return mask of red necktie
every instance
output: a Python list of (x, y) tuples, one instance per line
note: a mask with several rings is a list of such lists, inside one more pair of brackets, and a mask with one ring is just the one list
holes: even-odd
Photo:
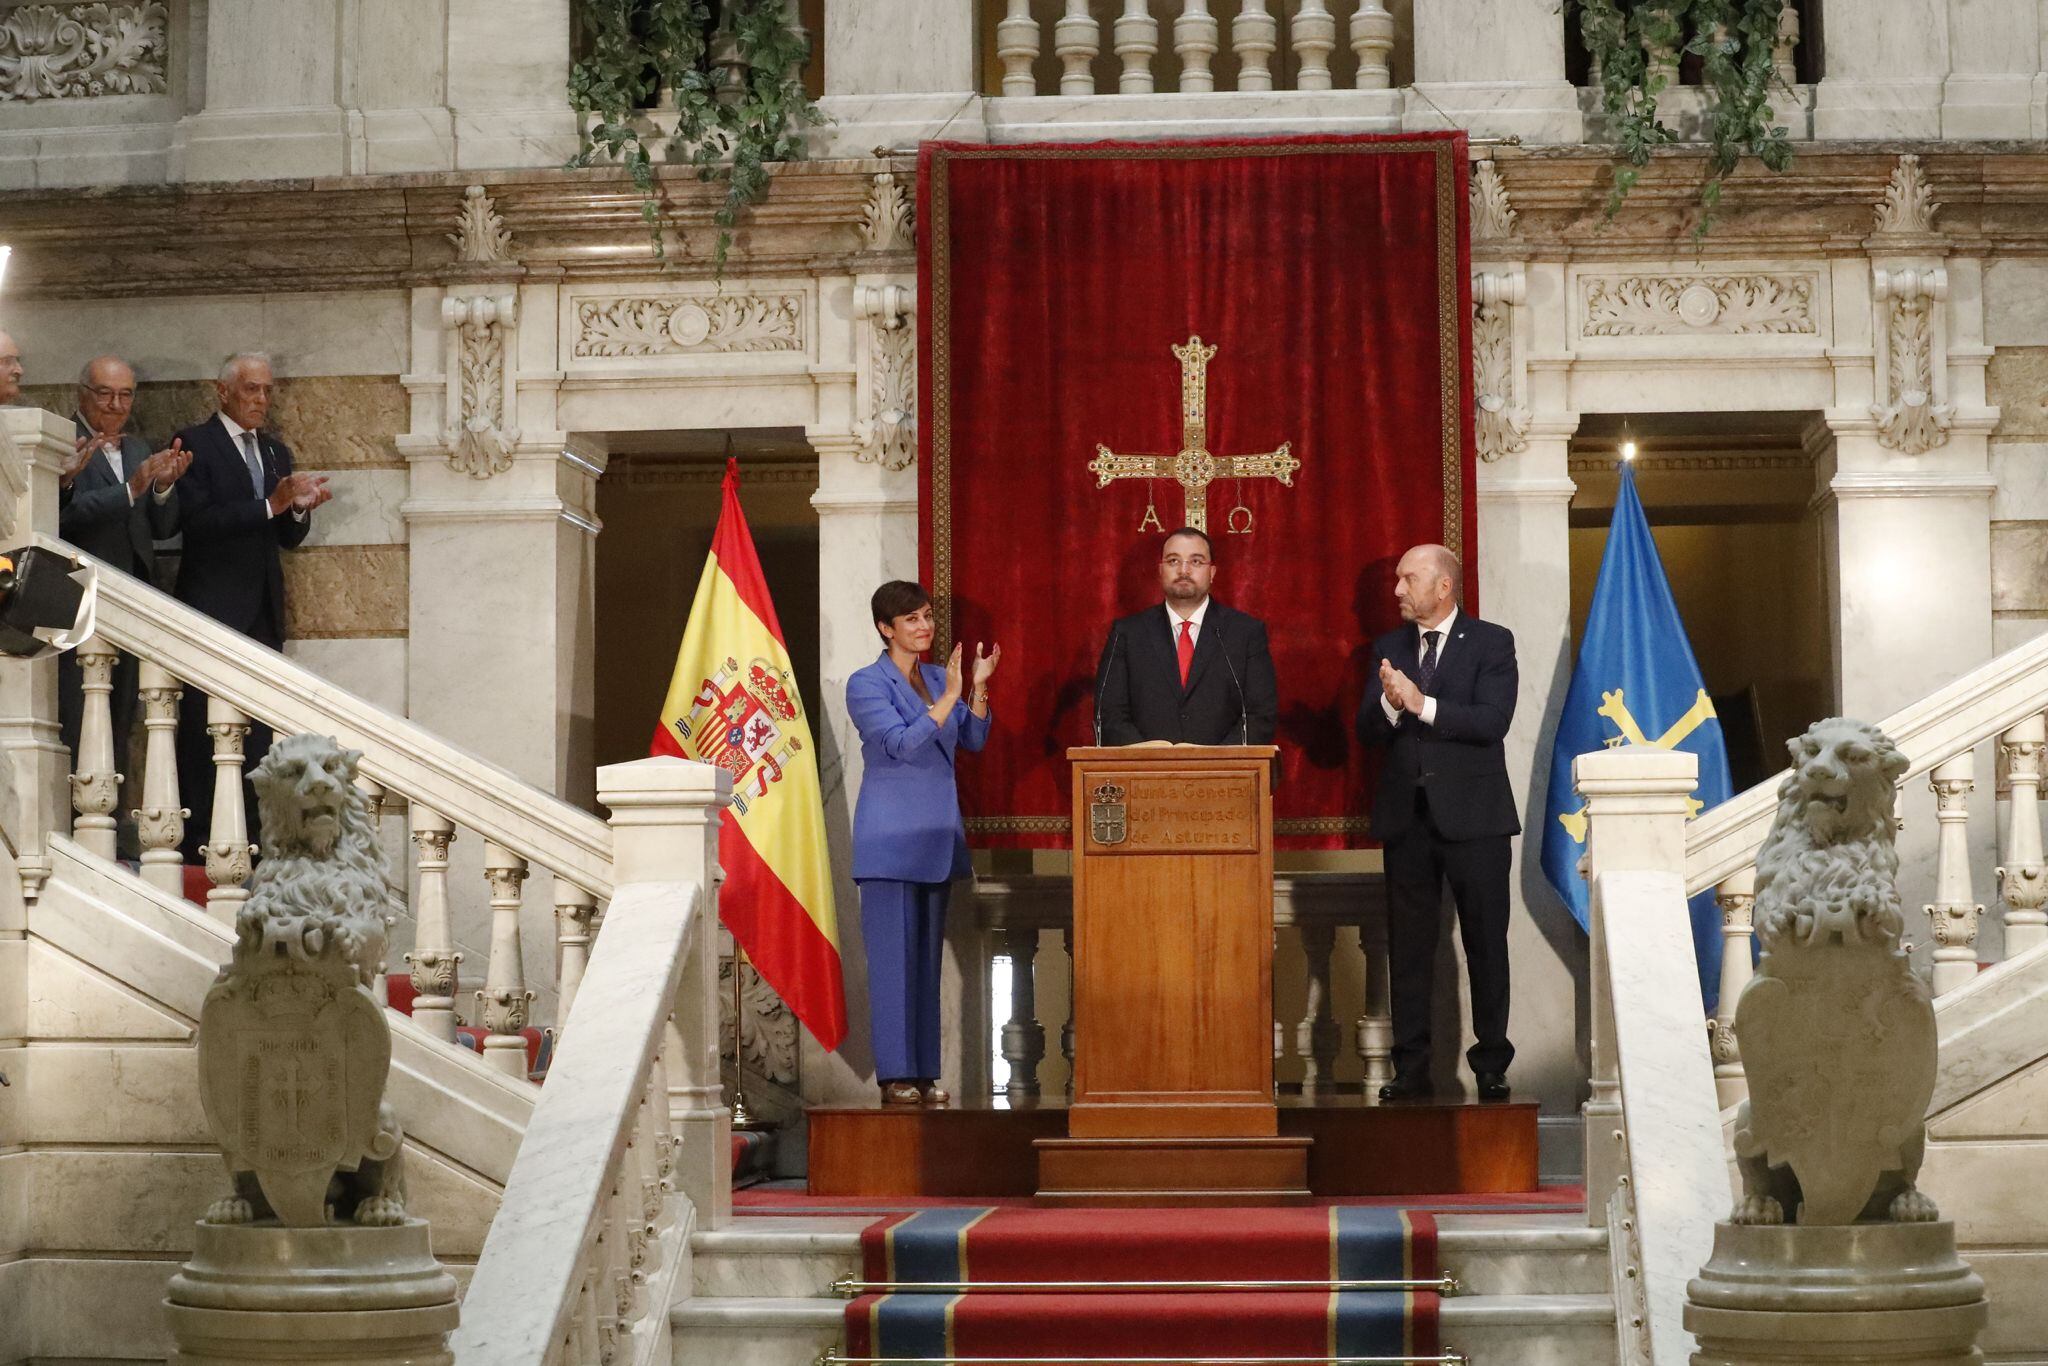
[(1192, 622), (1184, 619), (1180, 624), (1180, 633), (1177, 645), (1178, 668), (1182, 687), (1186, 688), (1195, 647), (1192, 637)]

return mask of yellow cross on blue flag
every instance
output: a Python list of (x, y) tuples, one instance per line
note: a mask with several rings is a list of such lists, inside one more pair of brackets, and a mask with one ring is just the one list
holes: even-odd
[[(1624, 462), (1614, 513), (1576, 664), (1555, 739), (1546, 806), (1541, 865), (1583, 929), (1588, 924), (1588, 889), (1576, 866), (1585, 849), (1586, 819), (1572, 780), (1572, 762), (1578, 754), (1629, 743), (1688, 751), (1698, 757), (1698, 782), (1691, 805), (1693, 815), (1733, 795), (1723, 735), (1685, 631), (1633, 481), (1633, 469)], [(1718, 992), (1722, 920), (1711, 890), (1691, 899), (1690, 918), (1703, 999), (1712, 1011)]]

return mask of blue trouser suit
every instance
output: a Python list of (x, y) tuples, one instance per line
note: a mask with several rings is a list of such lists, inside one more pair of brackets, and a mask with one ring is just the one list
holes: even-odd
[(868, 966), (872, 1041), (877, 1079), (882, 1082), (902, 1080), (931, 1081), (940, 1075), (940, 990), (945, 916), (950, 884), (871, 879), (860, 881), (861, 925)]

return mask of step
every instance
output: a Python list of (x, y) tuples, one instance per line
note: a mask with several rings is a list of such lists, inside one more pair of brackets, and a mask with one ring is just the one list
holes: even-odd
[(742, 1216), (721, 1230), (697, 1232), (691, 1236), (693, 1294), (698, 1297), (809, 1298), (830, 1296), (833, 1282), (860, 1269), (860, 1231), (876, 1220), (874, 1215), (852, 1216)]
[(1465, 1296), (1495, 1296), (1609, 1294), (1611, 1288), (1607, 1230), (1586, 1225), (1578, 1213), (1493, 1215), (1440, 1213), (1436, 1216), (1440, 1265), (1459, 1281)]
[[(1606, 1294), (1456, 1296), (1443, 1302), (1440, 1316), (1445, 1348), (1463, 1353), (1474, 1366), (1587, 1366), (1616, 1360), (1617, 1344), (1613, 1303)], [(671, 1311), (676, 1366), (810, 1366), (824, 1349), (841, 1344), (846, 1302), (832, 1298), (698, 1297), (684, 1301)]]

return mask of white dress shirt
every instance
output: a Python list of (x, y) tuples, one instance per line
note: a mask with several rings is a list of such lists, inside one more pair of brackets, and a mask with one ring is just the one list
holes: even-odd
[(1191, 643), (1198, 646), (1210, 598), (1206, 596), (1186, 618), (1177, 613), (1171, 603), (1165, 604), (1170, 629), (1177, 649), (1180, 634), (1181, 622), (1186, 621), (1190, 627), (1189, 636)]
[[(223, 410), (217, 410), (217, 415), (246, 469), (246, 449), (242, 441), (243, 434), (251, 430), (243, 427)], [(295, 520), (304, 521), (308, 513), (295, 507), (289, 510)], [(263, 462), (259, 433), (256, 437), (259, 464)], [(268, 506), (268, 496), (258, 492), (257, 497)]]
[[(1459, 615), (1454, 605), (1444, 619), (1433, 626), (1426, 627), (1416, 622), (1417, 638), (1417, 657), (1419, 662), (1425, 649), (1424, 634), (1430, 631), (1439, 633), (1435, 658), (1436, 668), (1440, 672), (1444, 654), (1450, 641), (1452, 628)], [(1436, 714), (1436, 698), (1425, 694), (1418, 718), (1425, 724), (1434, 726)], [(1381, 701), (1383, 711), (1390, 723), (1398, 724), (1404, 711), (1386, 697), (1383, 690)]]

